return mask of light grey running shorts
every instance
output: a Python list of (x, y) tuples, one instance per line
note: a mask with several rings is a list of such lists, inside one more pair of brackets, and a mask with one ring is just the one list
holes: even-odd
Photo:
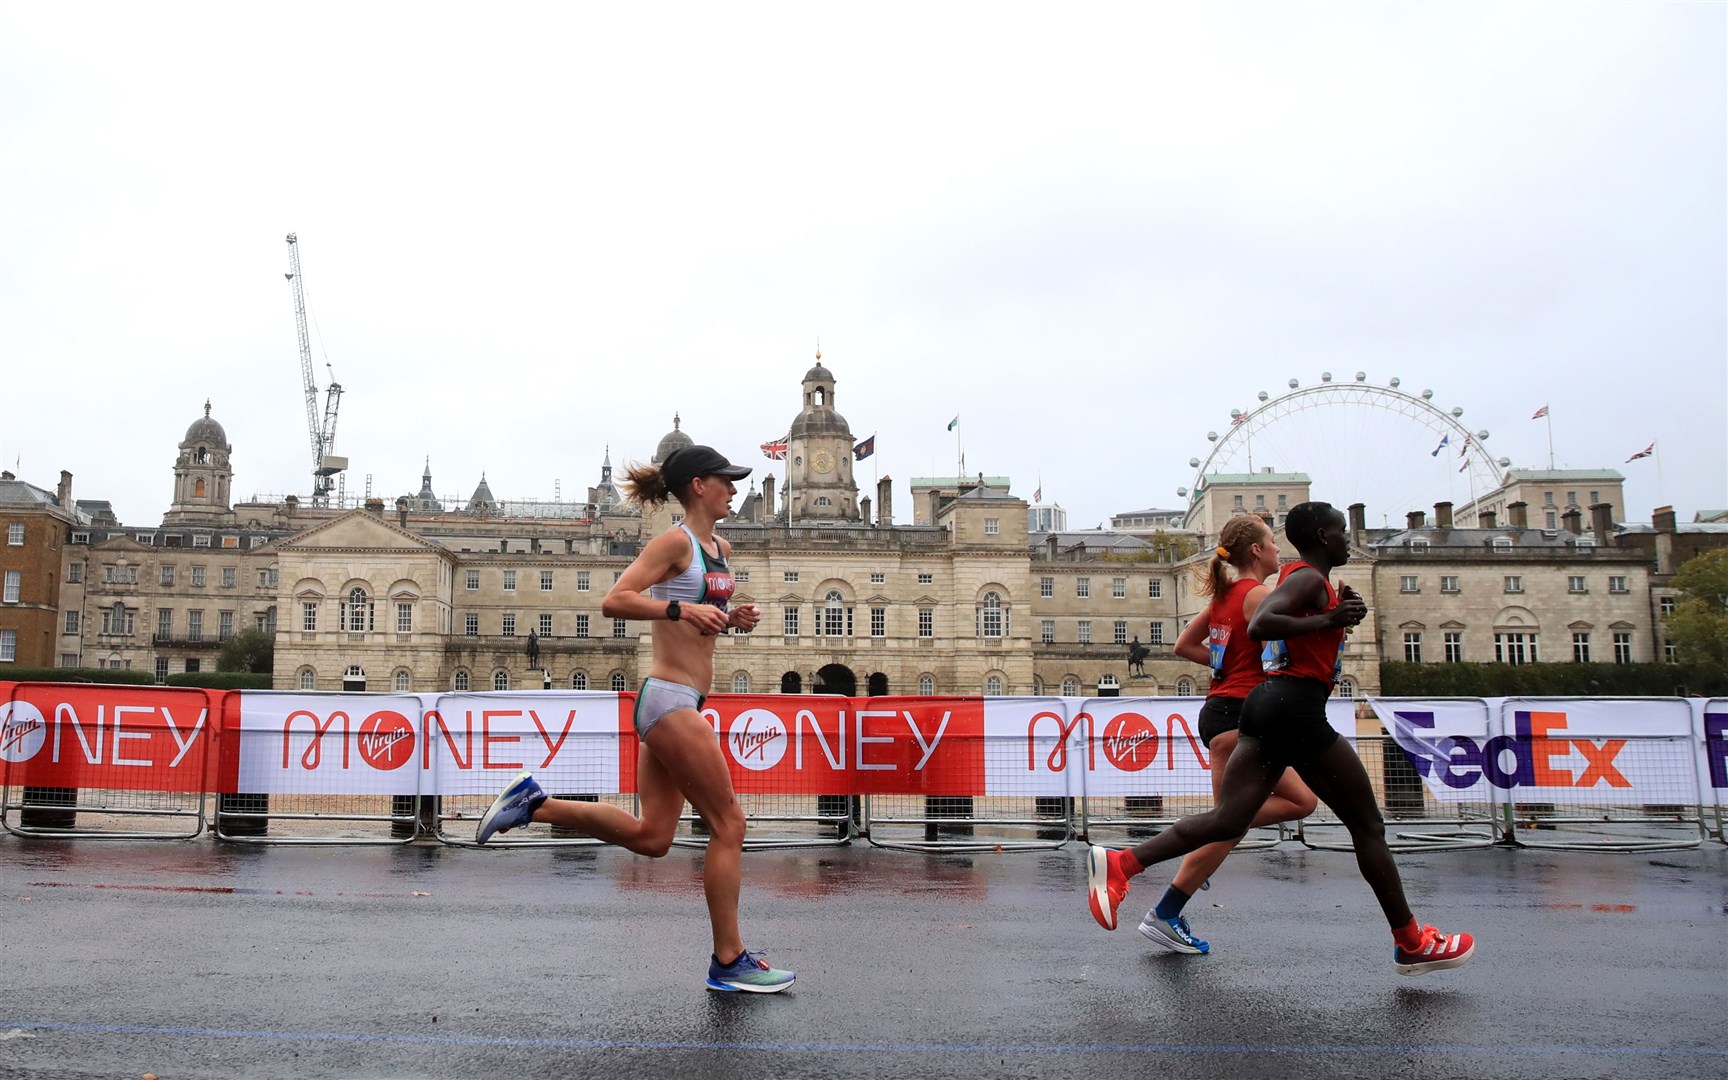
[(640, 738), (646, 738), (656, 723), (669, 712), (682, 708), (701, 709), (706, 697), (687, 685), (659, 679), (646, 678), (638, 695), (632, 721)]

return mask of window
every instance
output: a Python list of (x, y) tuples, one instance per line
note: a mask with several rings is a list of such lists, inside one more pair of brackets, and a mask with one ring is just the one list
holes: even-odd
[(988, 638), (999, 638), (1003, 636), (1004, 626), (1004, 616), (1001, 595), (993, 590), (986, 593), (983, 599), (981, 615), (981, 636)]
[(823, 609), (821, 627), (821, 636), (834, 637), (844, 636), (845, 610), (842, 595), (836, 590), (830, 590), (826, 595)]
[(1623, 594), (1629, 592), (1626, 576), (1610, 576), (1608, 580), (1609, 593)]
[(4, 571), (4, 583), (3, 602), (11, 604), (19, 603), (21, 595), (21, 571), (13, 570)]
[(83, 576), (83, 564), (80, 562), (73, 562), (68, 565), (68, 574), (67, 579), (68, 583), (81, 583)]
[(1077, 624), (1077, 642), (1081, 644), (1090, 644), (1092, 641), (1092, 625), (1090, 620), (1079, 620)]
[(173, 638), (173, 610), (169, 608), (158, 608), (157, 616), (156, 636), (164, 640)]
[(933, 638), (934, 608), (918, 608), (918, 637), (925, 639)]
[(468, 672), (464, 669), (460, 669), (454, 674), (453, 687), (456, 691), (467, 691), (470, 687), (470, 677)]
[(74, 544), (89, 544), (89, 533), (86, 531), (76, 531), (71, 534), (71, 542)]
[(1194, 690), (1193, 682), (1186, 675), (1177, 680), (1175, 691), (1177, 697), (1186, 697), (1193, 696)]
[(1664, 640), (1664, 660), (1668, 663), (1673, 664), (1678, 662), (1677, 646), (1670, 640)]
[(874, 638), (881, 638), (886, 636), (886, 607), (874, 606), (870, 608), (870, 635)]
[(515, 613), (508, 613), (501, 614), (501, 635), (505, 637), (511, 637), (516, 636), (516, 617)]
[(1047, 619), (1041, 621), (1040, 641), (1044, 644), (1052, 644), (1055, 640), (1055, 620)]
[(732, 693), (743, 694), (749, 692), (750, 684), (748, 673), (740, 671), (741, 672), (735, 672), (732, 681)]
[(1078, 696), (1079, 692), (1079, 682), (1077, 678), (1073, 676), (1068, 676), (1063, 679), (1061, 694), (1068, 697)]
[(493, 680), (493, 689), (499, 691), (508, 690), (510, 687), (510, 681), (508, 673), (502, 670), (494, 671)]
[(553, 615), (550, 613), (541, 613), (538, 617), (538, 636), (542, 638), (549, 638), (553, 636)]
[(1278, 509), (1287, 509), (1287, 494), (1279, 494), (1277, 497), (1277, 505)]
[(394, 674), (393, 680), (394, 688), (397, 692), (408, 692), (411, 688), (411, 674), (405, 669), (398, 669)]
[(1574, 489), (1567, 492), (1567, 506), (1575, 506), (1578, 504), (1577, 493)]
[(1522, 593), (1523, 591), (1521, 575), (1507, 575), (1504, 579), (1504, 592), (1509, 594), (1514, 593)]
[(223, 535), (221, 539), (221, 547), (228, 549), (238, 549), (240, 545), (240, 538), (236, 535)]
[(1557, 529), (1557, 512), (1552, 510), (1545, 511), (1545, 528), (1551, 530)]
[(984, 535), (998, 535), (1000, 532), (1000, 518), (986, 518), (984, 521)]
[(1353, 699), (1355, 696), (1355, 685), (1352, 679), (1348, 678), (1342, 678), (1339, 682), (1338, 696), (1342, 699)]
[(796, 583), (799, 579), (799, 571), (791, 570), (793, 571), (783, 571), (783, 581), (787, 583)]
[(1148, 596), (1152, 599), (1160, 599), (1162, 596), (1162, 580), (1153, 578), (1148, 581)]
[(157, 683), (165, 683), (169, 672), (169, 660), (165, 657), (157, 657), (154, 662), (154, 676)]
[(14, 522), (8, 524), (7, 541), (9, 546), (23, 546), (25, 530), (23, 522)]
[(1444, 661), (1450, 663), (1458, 663), (1463, 661), (1462, 633), (1457, 631), (1448, 631), (1443, 633)]
[(478, 636), (478, 613), (470, 612), (464, 615), (464, 636)]
[(466, 589), (470, 591), (474, 591), (479, 589), (479, 571), (475, 569), (470, 569), (466, 571)]
[(1622, 631), (1615, 631), (1613, 636), (1614, 664), (1629, 664), (1633, 662), (1632, 649), (1632, 636), (1630, 632)]
[(1111, 594), (1112, 598), (1122, 599), (1126, 597), (1126, 578), (1120, 577), (1114, 577), (1111, 581)]
[(1496, 662), (1511, 664), (1538, 663), (1536, 634), (1524, 632), (1496, 632), (1495, 637)]
[(587, 690), (587, 676), (585, 671), (577, 671), (572, 673), (571, 680), (571, 688), (574, 690)]
[(1235, 495), (1233, 498), (1233, 508), (1238, 509), (1244, 508), (1244, 495)]
[(885, 584), (885, 572), (870, 572), (869, 577), (870, 584)]
[(203, 640), (203, 611), (199, 609), (192, 609), (187, 612), (187, 640), (195, 642)]
[(412, 602), (397, 602), (396, 607), (396, 632), (401, 633), (411, 633), (413, 629), (413, 616), (414, 606)]
[(1164, 624), (1162, 621), (1154, 620), (1149, 623), (1149, 635), (1148, 644), (1152, 645), (1161, 646), (1165, 644), (1164, 639)]
[(992, 674), (986, 678), (984, 686), (984, 694), (988, 696), (1001, 696), (1003, 691), (1003, 681), (1000, 675)]
[(591, 572), (587, 570), (579, 570), (577, 573), (577, 591), (582, 592), (590, 591)]
[(237, 568), (233, 567), (223, 567), (221, 570), (221, 587), (228, 588), (232, 588), (236, 586), (237, 572)]
[(935, 693), (935, 683), (933, 675), (926, 673), (919, 675), (918, 686), (918, 694), (921, 696), (933, 696)]
[(1420, 592), (1419, 585), (1419, 577), (1416, 575), (1402, 575), (1400, 578), (1400, 593), (1413, 594)]
[(1601, 502), (1599, 490), (1593, 490), (1589, 492), (1589, 501), (1592, 506)]
[(226, 641), (232, 637), (234, 632), (234, 613), (230, 611), (219, 611), (218, 641)]
[(366, 632), (374, 630), (373, 605), (364, 588), (356, 586), (349, 593), (344, 607), (345, 611), (341, 621), (351, 633)]
[(160, 565), (160, 575), (159, 579), (162, 586), (173, 586), (175, 583), (175, 564), (165, 564)]
[(1492, 548), (1495, 553), (1504, 553), (1512, 551), (1512, 539), (1504, 537), (1497, 537), (1492, 540)]
[(1421, 648), (1421, 632), (1405, 632), (1403, 636), (1404, 650), (1404, 661), (1408, 663), (1422, 663)]
[(191, 586), (203, 588), (206, 583), (206, 567), (200, 565), (191, 567)]
[(626, 681), (623, 673), (614, 672), (610, 678), (610, 688), (612, 692), (619, 693), (624, 692), (626, 688)]
[(1548, 490), (1544, 492), (1544, 505), (1555, 505), (1554, 491)]
[(279, 568), (274, 568), (258, 571), (258, 587), (263, 588), (276, 588), (279, 582)]
[(1122, 619), (1114, 620), (1113, 627), (1113, 643), (1119, 645), (1125, 645), (1128, 641), (1128, 625), (1126, 620)]
[(929, 572), (920, 572), (917, 576), (917, 583), (920, 585), (933, 585), (933, 573)]
[(542, 570), (540, 573), (540, 587), (541, 591), (553, 591), (553, 571), (549, 570)]
[(1075, 580), (1075, 586), (1076, 590), (1075, 594), (1077, 598), (1090, 598), (1090, 581), (1089, 577), (1077, 577)]
[(299, 688), (303, 690), (310, 690), (315, 689), (315, 671), (310, 668), (304, 668), (299, 672), (298, 681)]
[(1589, 663), (1591, 659), (1590, 654), (1590, 636), (1588, 632), (1573, 632), (1572, 637), (1572, 660), (1577, 663)]
[(503, 572), (503, 591), (516, 591), (516, 584), (517, 574), (515, 570), (507, 570)]
[(816, 506), (821, 507), (827, 507), (832, 506), (832, 501), (830, 497), (825, 495), (819, 495), (815, 501)]
[(612, 621), (612, 637), (615, 639), (623, 639), (628, 636), (627, 631), (628, 631), (627, 620), (615, 617)]
[(748, 583), (750, 580), (750, 573), (746, 570), (739, 570), (734, 572), (734, 579), (735, 583)]
[(70, 635), (79, 633), (79, 621), (80, 613), (76, 610), (70, 610), (65, 613), (65, 620), (64, 633)]
[(586, 613), (580, 613), (576, 615), (575, 626), (575, 636), (579, 638), (586, 638), (590, 636), (590, 616)]
[(799, 633), (799, 609), (795, 606), (783, 607), (783, 635), (787, 637), (796, 637)]
[(1676, 598), (1673, 596), (1664, 596), (1659, 599), (1659, 611), (1662, 616), (1669, 616), (1675, 613), (1676, 607)]
[(0, 662), (16, 662), (16, 649), (17, 631), (13, 629), (0, 630)]
[(314, 601), (303, 601), (302, 606), (302, 629), (308, 632), (317, 631), (318, 602)]
[(1586, 579), (1584, 575), (1570, 575), (1568, 578), (1568, 592), (1572, 594), (1583, 594), (1587, 592)]
[(1046, 598), (1054, 597), (1054, 581), (1053, 577), (1047, 576), (1040, 577), (1040, 596)]
[(1440, 578), (1440, 592), (1444, 594), (1456, 594), (1460, 593), (1459, 580), (1458, 576), (1454, 575), (1442, 575)]

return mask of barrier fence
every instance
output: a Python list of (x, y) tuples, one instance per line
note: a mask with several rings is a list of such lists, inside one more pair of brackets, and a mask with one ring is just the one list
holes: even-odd
[[(22, 836), (191, 839), (213, 819), (218, 839), (249, 843), (472, 843), (474, 825), (498, 791), (525, 768), (558, 797), (598, 802), (636, 813), (639, 742), (631, 722), (633, 694), (559, 691), (359, 694), (0, 682), (0, 828)], [(842, 697), (826, 695), (712, 695), (703, 707), (732, 775), (753, 848), (852, 843), (911, 850), (1023, 850), (1138, 837), (1211, 805), (1211, 760), (1196, 731), (1201, 698)], [(1395, 848), (1443, 850), (1491, 845), (1637, 851), (1723, 841), (1728, 809), (1728, 700), (1668, 698), (1373, 699), (1373, 719), (1358, 721), (1351, 701), (1333, 701), (1327, 715), (1365, 762)], [(1271, 847), (1292, 836), (1310, 848), (1349, 848), (1349, 836), (1325, 807), (1293, 826), (1257, 831), (1243, 847)], [(499, 847), (598, 842), (537, 824), (497, 838)], [(706, 844), (706, 824), (685, 806), (673, 842)]]

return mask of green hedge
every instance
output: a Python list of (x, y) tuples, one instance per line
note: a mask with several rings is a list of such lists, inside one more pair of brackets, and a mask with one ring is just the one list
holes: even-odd
[(272, 688), (272, 675), (267, 673), (233, 672), (212, 672), (173, 673), (167, 677), (167, 685), (177, 687), (192, 687), (231, 690), (267, 690)]
[(0, 678), (10, 681), (106, 683), (111, 684), (151, 684), (155, 682), (153, 675), (146, 671), (117, 668), (100, 669), (80, 668), (15, 668), (0, 664)]
[(1493, 663), (1445, 663), (1421, 664), (1387, 661), (1380, 665), (1381, 693), (1391, 696), (1445, 696), (1468, 697), (1533, 696), (1712, 696), (1728, 693), (1728, 672), (1668, 664), (1607, 664), (1541, 663), (1516, 665)]

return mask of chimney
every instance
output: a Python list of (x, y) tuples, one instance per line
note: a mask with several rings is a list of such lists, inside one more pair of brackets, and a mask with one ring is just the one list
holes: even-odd
[(941, 493), (938, 488), (932, 487), (928, 493), (929, 524), (933, 525), (937, 523), (938, 514), (941, 506)]
[(861, 522), (867, 525), (871, 523), (871, 500), (869, 496), (865, 496), (860, 499), (860, 518)]
[(289, 494), (284, 499), (284, 515), (291, 519), (296, 513), (299, 501), (297, 495)]
[(1453, 529), (1453, 504), (1449, 501), (1443, 501), (1435, 504), (1434, 524), (1436, 528), (1445, 529)]
[(1596, 543), (1600, 546), (1611, 546), (1615, 543), (1616, 537), (1612, 515), (1612, 503), (1597, 503), (1590, 507), (1592, 518), (1592, 530), (1595, 535)]
[(1353, 542), (1359, 546), (1362, 542), (1365, 531), (1365, 503), (1354, 503), (1349, 506), (1348, 511), (1349, 526)]
[(1417, 510), (1416, 511), (1411, 511), (1407, 513), (1407, 529), (1413, 530), (1425, 527), (1425, 512)]
[(766, 523), (772, 523), (776, 520), (775, 501), (776, 478), (772, 475), (767, 475), (762, 482), (762, 520)]
[(1528, 528), (1527, 511), (1527, 503), (1523, 501), (1511, 502), (1507, 507), (1510, 527), (1519, 530), (1524, 530)]
[(410, 503), (406, 496), (397, 498), (396, 506), (399, 526), (406, 529)]
[(1574, 506), (1568, 508), (1561, 516), (1561, 525), (1567, 531), (1576, 535), (1581, 535), (1583, 530), (1582, 523), (1582, 512), (1578, 507)]
[(891, 526), (893, 523), (891, 505), (891, 498), (892, 482), (890, 477), (883, 477), (878, 480), (877, 491), (878, 521), (882, 526)]
[(1652, 523), (1656, 533), (1655, 537), (1656, 571), (1657, 575), (1670, 575), (1676, 571), (1676, 559), (1674, 550), (1677, 534), (1676, 515), (1671, 505), (1655, 508), (1652, 515)]
[(1047, 552), (1047, 560), (1053, 562), (1057, 559), (1058, 553), (1058, 539), (1056, 534), (1053, 532), (1048, 534), (1046, 542)]
[(1664, 506), (1654, 509), (1652, 517), (1652, 522), (1656, 531), (1660, 533), (1677, 533), (1676, 514), (1672, 506)]
[(1484, 510), (1479, 513), (1479, 527), (1485, 529), (1492, 529), (1496, 528), (1497, 516), (1495, 510)]
[(62, 510), (71, 511), (75, 509), (72, 503), (72, 473), (63, 469), (60, 474), (57, 496), (58, 505)]

